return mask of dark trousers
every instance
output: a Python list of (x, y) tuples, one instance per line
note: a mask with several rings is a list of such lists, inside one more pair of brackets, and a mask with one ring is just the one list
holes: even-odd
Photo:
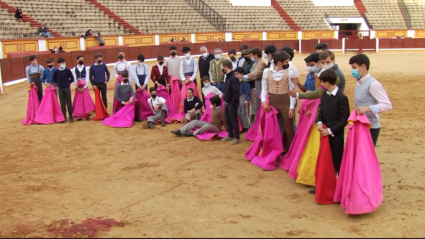
[(235, 103), (237, 104), (226, 104), (225, 109), (225, 118), (227, 126), (228, 132), (228, 137), (233, 138), (240, 139), (240, 133), (238, 121), (238, 112), (239, 102)]
[(107, 95), (107, 85), (103, 83), (99, 84), (95, 84), (97, 88), (98, 88), (101, 93), (102, 100), (106, 109), (108, 108)]
[(61, 107), (62, 112), (65, 118), (66, 118), (66, 111), (68, 107), (68, 113), (70, 118), (74, 117), (73, 116), (73, 108), (71, 98), (71, 92), (70, 88), (58, 88), (59, 94), (59, 99)]
[(376, 147), (378, 139), (380, 132), (380, 128), (376, 128), (378, 129), (370, 129), (370, 133), (375, 147)]
[(43, 90), (42, 83), (41, 79), (31, 79), (31, 82), (34, 82), (37, 88), (37, 92), (40, 103), (41, 102), (43, 95)]
[(329, 135), (329, 140), (332, 153), (333, 161), (336, 174), (337, 173), (339, 173), (342, 161), (344, 149), (344, 132), (337, 134), (334, 137), (330, 136)]
[(215, 85), (223, 94), (225, 90), (225, 83), (216, 83)]

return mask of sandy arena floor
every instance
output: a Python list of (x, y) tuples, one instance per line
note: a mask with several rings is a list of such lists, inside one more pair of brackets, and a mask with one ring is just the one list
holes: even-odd
[[(385, 87), (393, 104), (393, 111), (382, 114), (382, 128), (377, 150), (383, 171), (385, 203), (374, 214), (354, 217), (345, 215), (339, 205), (321, 206), (316, 204), (313, 196), (307, 194), (308, 187), (297, 184), (280, 169), (270, 172), (263, 171), (244, 159), (244, 154), (250, 145), (248, 141), (234, 147), (220, 141), (202, 142), (194, 138), (178, 138), (169, 133), (182, 125), (169, 125), (151, 130), (144, 130), (141, 123), (136, 123), (131, 129), (116, 129), (103, 126), (101, 122), (84, 121), (67, 124), (23, 126), (20, 121), (25, 118), (27, 103), (27, 83), (7, 88), (7, 94), (0, 94), (0, 134), (3, 142), (0, 151), (0, 237), (55, 237), (49, 230), (65, 219), (78, 223), (88, 218), (97, 219), (114, 219), (121, 224), (107, 232), (99, 232), (98, 237), (423, 237), (425, 233), (424, 222), (425, 174), (424, 125), (425, 113), (422, 105), (425, 100), (423, 93), (425, 79), (422, 67), (423, 52), (386, 52), (377, 54), (371, 53), (371, 72)], [(347, 77), (346, 93), (353, 108), (355, 81), (351, 76), (348, 61), (352, 53), (344, 55), (338, 54), (336, 60)], [(294, 61), (305, 79), (304, 55), (296, 55)], [(109, 91), (110, 107), (111, 112), (113, 91)]]

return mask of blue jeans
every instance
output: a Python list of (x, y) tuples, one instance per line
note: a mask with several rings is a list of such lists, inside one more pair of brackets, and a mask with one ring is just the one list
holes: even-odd
[(50, 32), (44, 32), (46, 33), (42, 33), (42, 36), (49, 38), (53, 38), (52, 37)]
[(215, 85), (223, 94), (225, 91), (225, 83), (216, 83)]

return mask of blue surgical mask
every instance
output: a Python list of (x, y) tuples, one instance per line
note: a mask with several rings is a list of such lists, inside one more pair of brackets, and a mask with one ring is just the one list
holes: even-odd
[(264, 58), (268, 60), (269, 58), (268, 59), (268, 54), (265, 54), (264, 52)]
[(210, 87), (212, 85), (209, 83), (205, 83), (204, 86), (206, 87)]
[(219, 54), (215, 54), (215, 59), (220, 60), (221, 59), (221, 55)]
[(66, 64), (60, 64), (60, 67), (58, 67), (62, 70), (66, 68)]
[(312, 66), (314, 67), (311, 67), (311, 72), (313, 73), (317, 73), (319, 70), (320, 69), (316, 66)]
[(361, 74), (358, 69), (353, 69), (351, 73), (354, 78), (358, 81), (360, 80)]

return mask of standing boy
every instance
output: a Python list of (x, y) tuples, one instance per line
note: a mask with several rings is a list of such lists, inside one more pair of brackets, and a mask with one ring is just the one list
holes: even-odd
[(370, 132), (374, 144), (376, 147), (380, 131), (380, 119), (378, 113), (389, 111), (392, 109), (392, 105), (385, 90), (380, 82), (379, 82), (369, 74), (370, 61), (366, 54), (359, 54), (352, 57), (349, 62), (352, 68), (352, 76), (358, 81), (355, 92), (355, 105), (357, 114), (366, 114), (367, 117), (372, 125)]
[(225, 104), (226, 102), (225, 109), (225, 117), (228, 130), (228, 137), (224, 138), (223, 141), (232, 141), (231, 144), (235, 145), (240, 143), (240, 134), (238, 120), (238, 114), (240, 91), (240, 83), (239, 79), (235, 77), (233, 70), (233, 64), (229, 59), (225, 59), (222, 63), (222, 68), (226, 75), (225, 90), (224, 97)]
[[(124, 72), (130, 72), (131, 66), (131, 64), (125, 60), (125, 54), (121, 49), (118, 53), (118, 56), (119, 60), (114, 64), (113, 69), (113, 74), (115, 78), (116, 78)], [(131, 80), (130, 83), (131, 85)]]
[(89, 75), (90, 81), (94, 89), (99, 89), (101, 93), (102, 99), (103, 102), (106, 109), (108, 108), (107, 95), (107, 84), (109, 83), (110, 77), (110, 73), (106, 64), (103, 64), (102, 61), (103, 56), (101, 53), (97, 53), (96, 52), (95, 57), (96, 62), (90, 67)]
[(150, 75), (149, 73), (149, 69), (148, 64), (144, 63), (145, 59), (144, 55), (140, 54), (137, 59), (138, 62), (132, 66), (130, 73), (132, 75), (134, 75), (130, 78), (134, 79), (135, 83), (135, 90), (139, 89), (142, 90), (146, 89), (149, 79)]
[(152, 67), (151, 78), (154, 83), (156, 86), (157, 87), (161, 85), (165, 87), (169, 93), (170, 89), (170, 77), (168, 72), (168, 68), (165, 66), (164, 65), (164, 57), (161, 55), (160, 54), (157, 58), (158, 64)]
[(39, 65), (37, 61), (37, 57), (34, 55), (29, 56), (30, 63), (31, 64), (27, 66), (25, 70), (27, 81), (28, 79), (29, 86), (34, 82), (37, 88), (37, 92), (40, 103), (41, 102), (43, 95), (43, 93), (42, 80), (41, 80), (44, 70), (43, 66)]
[(66, 110), (68, 107), (69, 121), (71, 123), (73, 123), (73, 109), (72, 105), (71, 96), (70, 84), (74, 81), (74, 77), (70, 69), (66, 67), (65, 59), (63, 58), (58, 58), (57, 62), (58, 62), (59, 66), (58, 70), (54, 72), (53, 81), (56, 85), (58, 87), (60, 104), (61, 106), (62, 112), (64, 116), (66, 123)]
[[(53, 58), (48, 58), (47, 61), (47, 67), (48, 68), (44, 69), (42, 77), (42, 82), (45, 86), (46, 87), (50, 87), (52, 86), (56, 88), (53, 83), (53, 76), (54, 72), (58, 69), (55, 67), (54, 66), (54, 62)], [(56, 96), (58, 96), (58, 92), (56, 89), (55, 94), (56, 92)]]
[[(80, 92), (84, 92), (82, 91), (87, 90), (89, 81), (89, 71), (84, 65), (84, 58), (82, 55), (78, 55), (80, 56), (77, 56), (77, 65), (72, 69), (72, 73), (75, 80), (74, 82), (76, 89)], [(83, 88), (78, 88), (77, 85), (79, 79), (80, 81), (80, 79), (85, 81), (86, 83)]]
[[(241, 120), (243, 127), (243, 131), (240, 133), (245, 133), (247, 132), (249, 128), (249, 124), (248, 107), (250, 97), (251, 89), (250, 91), (250, 86), (248, 82), (243, 82), (243, 80), (240, 84), (240, 92), (239, 103), (238, 114), (240, 120)], [(241, 67), (239, 67), (234, 70), (235, 74), (235, 77), (239, 79), (244, 76), (243, 75), (244, 71)]]
[[(186, 47), (183, 47), (182, 51), (185, 57), (181, 60), (180, 67), (180, 78), (183, 82), (185, 84), (189, 84), (190, 82), (194, 82), (196, 86), (197, 85), (196, 78), (198, 71), (198, 61), (195, 57), (191, 56), (191, 50), (189, 47), (185, 46)], [(189, 77), (189, 79), (185, 78)]]
[(168, 58), (164, 65), (168, 68), (168, 71), (169, 75), (178, 78), (180, 78), (180, 64), (182, 59), (181, 58), (177, 56), (177, 49), (175, 46), (171, 46), (170, 49), (170, 58)]

